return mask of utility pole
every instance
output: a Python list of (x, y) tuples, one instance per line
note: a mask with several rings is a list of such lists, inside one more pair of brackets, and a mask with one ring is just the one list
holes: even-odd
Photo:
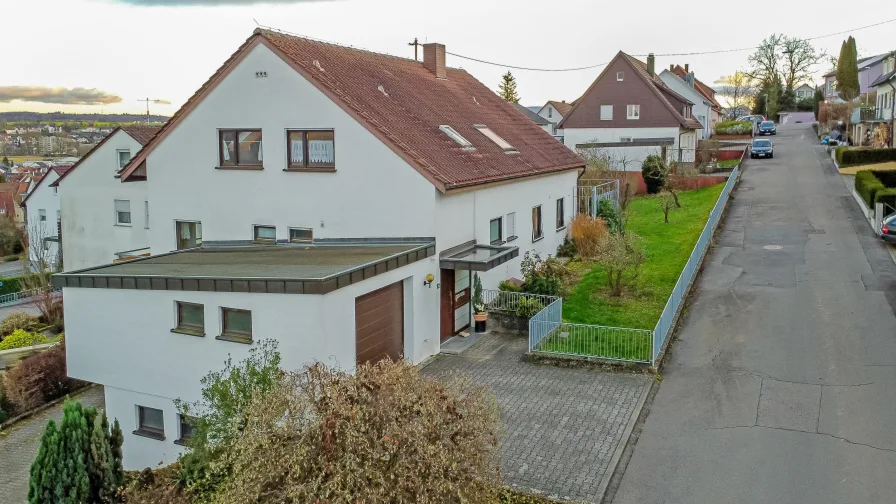
[(150, 125), (150, 118), (149, 105), (150, 103), (161, 104), (170, 104), (170, 102), (166, 100), (162, 99), (151, 99), (147, 98), (145, 99), (138, 99), (137, 102), (146, 102), (146, 125)]
[(423, 44), (419, 44), (418, 40), (419, 39), (415, 37), (414, 41), (407, 44), (410, 46), (414, 46), (414, 53), (415, 61), (419, 61), (418, 58), (418, 47), (422, 45)]

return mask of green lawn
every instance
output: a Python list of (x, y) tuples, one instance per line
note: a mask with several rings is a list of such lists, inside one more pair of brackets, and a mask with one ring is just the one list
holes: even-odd
[(740, 159), (730, 159), (732, 160), (727, 160), (719, 161), (716, 165), (720, 168), (733, 168), (739, 164), (740, 163)]
[[(665, 224), (660, 204), (653, 196), (638, 197), (632, 201), (629, 207), (628, 230), (642, 236), (647, 252), (647, 260), (641, 268), (640, 276), (621, 298), (614, 298), (608, 295), (606, 275), (599, 267), (595, 267), (586, 273), (564, 302), (564, 320), (571, 323), (594, 324), (611, 327), (653, 330), (681, 272), (689, 257), (705, 225), (710, 212), (724, 188), (724, 183), (702, 189), (680, 193), (682, 208), (670, 211), (669, 224)], [(623, 343), (621, 347), (625, 356), (643, 354), (643, 343)], [(605, 341), (600, 348), (621, 348), (618, 341)]]

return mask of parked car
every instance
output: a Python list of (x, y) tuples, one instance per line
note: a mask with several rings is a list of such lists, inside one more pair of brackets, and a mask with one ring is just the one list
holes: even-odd
[(760, 123), (758, 127), (758, 135), (776, 135), (776, 127), (773, 121), (769, 121), (765, 120)]
[(760, 157), (764, 157), (773, 158), (773, 150), (774, 146), (770, 139), (754, 139), (751, 145), (750, 157), (754, 159)]
[(896, 213), (887, 216), (883, 218), (879, 232), (880, 238), (887, 242), (896, 243)]
[(747, 122), (758, 123), (765, 121), (767, 119), (761, 115), (749, 115), (745, 116), (737, 117), (737, 121)]

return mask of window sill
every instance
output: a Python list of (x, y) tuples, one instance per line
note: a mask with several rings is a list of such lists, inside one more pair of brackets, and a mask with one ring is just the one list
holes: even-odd
[(136, 429), (138, 430), (133, 431), (133, 434), (139, 436), (148, 438), (160, 441), (164, 441), (166, 436), (162, 433), (140, 429)]
[(498, 240), (490, 242), (490, 245), (495, 246), (500, 246), (505, 244), (507, 242), (503, 240)]
[(185, 328), (181, 327), (176, 327), (171, 329), (171, 332), (181, 334), (199, 337), (203, 337), (207, 334), (203, 330)]
[(517, 239), (519, 237), (515, 236), (511, 236), (506, 239), (507, 244), (508, 243), (511, 242)]
[(132, 224), (117, 223), (113, 225), (115, 226), (118, 227), (133, 227)]
[(563, 231), (567, 229), (567, 226), (561, 226), (556, 229), (556, 232), (560, 232)]
[(247, 344), (252, 344), (252, 338), (250, 335), (246, 335), (230, 333), (223, 333), (215, 337), (219, 340), (232, 342), (236, 343)]
[(187, 446), (187, 442), (188, 440), (183, 438), (179, 438), (179, 439), (173, 441), (173, 443), (177, 445), (186, 447)]
[(305, 168), (293, 167), (291, 168), (287, 168), (282, 171), (287, 172), (300, 172), (323, 173), (336, 173), (336, 167), (311, 167)]
[(533, 237), (532, 243), (534, 243), (540, 241), (544, 239), (544, 235), (541, 235), (541, 236), (534, 238)]
[(239, 170), (248, 171), (259, 171), (264, 170), (263, 165), (246, 165), (244, 166), (218, 166), (214, 168), (217, 170), (232, 170), (241, 171)]

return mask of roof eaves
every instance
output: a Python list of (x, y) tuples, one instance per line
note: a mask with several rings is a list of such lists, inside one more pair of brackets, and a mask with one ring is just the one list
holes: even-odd
[(580, 169), (585, 167), (584, 161), (581, 163), (575, 163), (547, 169), (534, 173), (515, 174), (506, 176), (472, 180), (453, 184), (445, 185), (448, 192), (455, 192), (475, 186), (487, 184), (493, 184), (506, 182), (523, 178), (537, 177), (575, 169)]

